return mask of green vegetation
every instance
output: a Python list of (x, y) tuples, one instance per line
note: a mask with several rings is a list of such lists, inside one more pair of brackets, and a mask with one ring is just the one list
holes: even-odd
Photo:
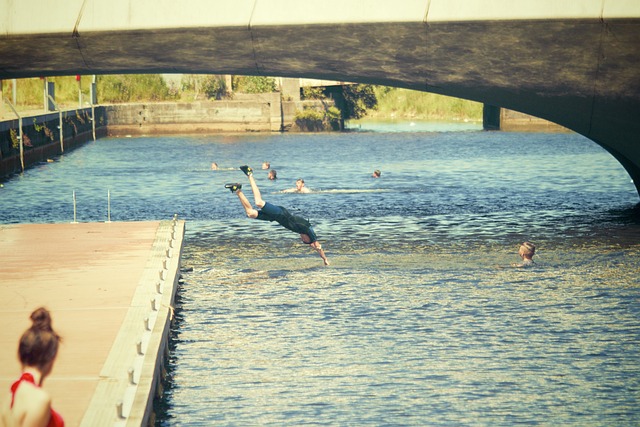
[[(152, 74), (143, 75), (115, 75), (97, 76), (98, 103), (114, 103), (144, 101), (165, 101), (177, 99), (177, 95), (171, 92), (161, 76)], [(55, 101), (63, 110), (78, 107), (79, 95), (79, 87), (82, 93), (83, 103), (89, 102), (91, 80), (90, 76), (83, 76), (80, 82), (76, 81), (76, 76), (65, 76), (61, 77), (50, 77), (46, 80), (55, 83)], [(44, 79), (36, 78), (17, 80), (17, 109), (37, 109), (42, 108), (44, 102), (43, 97)], [(12, 99), (12, 80), (3, 80), (2, 85), (4, 98)]]
[(301, 98), (307, 100), (319, 100), (324, 99), (327, 97), (325, 95), (322, 87), (304, 87), (302, 88), (301, 89), (302, 93), (301, 94)]
[(234, 91), (244, 93), (268, 93), (276, 91), (277, 87), (275, 79), (270, 77), (254, 76), (233, 76), (233, 87)]
[[(37, 78), (17, 79), (17, 107), (31, 107), (42, 108), (44, 101), (43, 93), (44, 85), (44, 79)], [(67, 108), (78, 105), (78, 83), (75, 76), (67, 76), (63, 77), (51, 77), (46, 80), (55, 83), (55, 95), (56, 102)], [(12, 98), (12, 80), (4, 80), (2, 83), (3, 96), (8, 99)], [(90, 81), (87, 77), (81, 80), (83, 94), (88, 97)]]
[(312, 108), (304, 108), (302, 111), (298, 110), (295, 115), (294, 121), (299, 130), (306, 131), (323, 131), (328, 129), (335, 130), (341, 130), (341, 111), (333, 105), (323, 111)]
[(15, 129), (11, 129), (9, 130), (10, 134), (10, 138), (12, 143), (11, 146), (14, 150), (18, 150), (19, 148), (19, 143), (17, 131)]
[(97, 90), (99, 102), (119, 103), (143, 101), (164, 101), (176, 99), (176, 95), (171, 93), (162, 76), (157, 74), (144, 74), (140, 75), (111, 75), (99, 76), (97, 79)]
[(349, 85), (343, 86), (342, 93), (345, 101), (343, 106), (342, 117), (346, 120), (363, 118), (369, 110), (377, 108), (378, 100), (374, 90), (374, 86), (362, 84), (358, 84), (356, 85)]
[[(202, 97), (206, 99), (220, 99), (225, 97), (229, 91), (222, 76), (212, 75), (184, 75), (179, 88), (167, 84), (160, 74), (128, 74), (126, 75), (111, 75), (97, 76), (98, 103), (120, 103), (146, 101), (151, 102), (185, 100), (194, 100)], [(17, 79), (17, 106), (21, 109), (29, 108), (34, 109), (43, 107), (43, 97), (44, 79), (37, 78)], [(74, 75), (61, 77), (50, 77), (46, 80), (55, 83), (55, 99), (60, 106), (67, 109), (77, 107), (79, 96), (79, 83)], [(277, 87), (275, 79), (270, 77), (252, 76), (233, 76), (233, 91), (245, 93), (262, 93), (275, 91)], [(91, 80), (90, 76), (83, 76), (80, 83), (83, 98), (85, 102), (89, 101)], [(3, 80), (2, 85), (3, 96), (12, 99), (12, 80)]]
[[(342, 115), (343, 120), (374, 119), (385, 120), (394, 119), (417, 120), (464, 120), (481, 121), (483, 107), (481, 103), (419, 91), (381, 86), (360, 84), (343, 86), (341, 93), (344, 100)], [(326, 99), (328, 93), (320, 88), (303, 88), (302, 95), (304, 99)]]
[(191, 99), (193, 100), (198, 99), (201, 93), (208, 99), (220, 99), (226, 96), (228, 92), (224, 78), (224, 77), (216, 75), (190, 75), (183, 75), (181, 82), (180, 95), (183, 99), (187, 96), (192, 95)]
[(302, 88), (302, 100), (325, 100), (333, 98), (340, 110), (336, 109), (341, 119), (344, 120), (358, 119), (364, 117), (369, 109), (377, 108), (377, 100), (373, 85), (357, 84), (355, 85), (345, 85), (337, 89), (333, 88), (311, 87)]
[[(344, 120), (364, 118), (375, 119), (439, 120), (471, 120), (478, 121), (482, 119), (482, 104), (475, 102), (424, 92), (380, 86), (364, 85), (343, 86), (342, 92), (345, 102), (340, 113)], [(180, 84), (167, 84), (161, 75), (106, 75), (97, 77), (98, 103), (104, 103), (179, 101), (191, 101), (199, 99), (224, 99), (229, 93), (224, 77), (213, 75), (183, 75)], [(18, 110), (40, 109), (43, 105), (43, 78), (18, 79), (17, 90)], [(78, 93), (79, 83), (74, 76), (47, 78), (55, 84), (55, 101), (64, 109), (76, 108), (78, 104)], [(277, 86), (274, 78), (254, 76), (234, 76), (232, 80), (233, 92), (248, 93), (260, 93), (276, 91)], [(304, 99), (327, 99), (321, 88), (303, 88), (302, 93)], [(89, 102), (91, 78), (84, 75), (80, 83), (84, 102)], [(3, 96), (12, 99), (12, 80), (4, 80), (2, 84)], [(331, 113), (325, 111), (321, 121), (325, 120), (332, 121)], [(301, 112), (301, 119), (309, 112)]]
[(482, 120), (483, 104), (475, 102), (426, 92), (380, 86), (375, 86), (375, 93), (378, 103), (376, 110), (367, 110), (367, 118), (388, 119), (433, 120), (469, 120), (478, 121)]

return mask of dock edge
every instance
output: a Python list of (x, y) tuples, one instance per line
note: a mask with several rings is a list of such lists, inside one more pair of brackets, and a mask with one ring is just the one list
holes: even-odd
[(146, 426), (153, 422), (153, 402), (160, 385), (168, 346), (170, 328), (173, 317), (173, 306), (180, 276), (180, 266), (185, 228), (185, 220), (174, 219), (160, 222), (150, 254), (128, 310), (100, 374), (100, 379), (90, 403), (79, 426)]

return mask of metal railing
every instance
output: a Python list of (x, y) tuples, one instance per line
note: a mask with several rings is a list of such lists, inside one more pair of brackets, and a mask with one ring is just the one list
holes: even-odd
[[(76, 224), (78, 223), (77, 218), (77, 199), (76, 192), (74, 189), (72, 192), (73, 214), (73, 219), (72, 223)], [(106, 223), (111, 223), (111, 194), (110, 189), (108, 189), (107, 194), (107, 218)]]
[(19, 143), (21, 170), (23, 173), (25, 168), (24, 165), (24, 154), (23, 139), (22, 122), (22, 118), (13, 105), (5, 96), (4, 100), (10, 107), (14, 113), (17, 117), (19, 122), (18, 128), (19, 133), (18, 137)]
[(50, 101), (53, 105), (55, 109), (55, 111), (58, 111), (59, 115), (59, 121), (60, 141), (61, 153), (64, 153), (64, 133), (62, 115), (62, 111), (58, 106), (54, 99), (51, 95), (47, 94), (47, 96)]

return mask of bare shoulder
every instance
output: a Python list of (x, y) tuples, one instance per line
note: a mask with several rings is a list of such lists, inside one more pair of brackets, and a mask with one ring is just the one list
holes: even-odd
[(22, 382), (15, 395), (14, 406), (9, 412), (13, 414), (10, 418), (17, 419), (23, 419), (22, 425), (41, 425), (43, 421), (46, 423), (50, 416), (51, 406), (51, 396), (45, 391), (29, 383)]
[(4, 398), (0, 404), (0, 427), (12, 427), (17, 426), (17, 421), (16, 423), (11, 413), (10, 402), (11, 396), (9, 395)]

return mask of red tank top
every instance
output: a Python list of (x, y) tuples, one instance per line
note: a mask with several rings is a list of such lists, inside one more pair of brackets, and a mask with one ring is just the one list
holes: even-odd
[[(22, 381), (26, 381), (37, 386), (35, 383), (34, 378), (30, 373), (23, 373), (19, 380), (13, 383), (11, 387), (12, 399), (11, 403), (11, 407), (13, 407), (15, 394), (19, 386)], [(47, 427), (64, 427), (64, 421), (61, 415), (51, 408), (51, 415)]]

